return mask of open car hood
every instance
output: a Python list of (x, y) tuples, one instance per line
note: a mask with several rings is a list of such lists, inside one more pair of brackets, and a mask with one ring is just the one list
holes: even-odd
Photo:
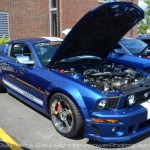
[(81, 19), (72, 29), (66, 37), (58, 49), (58, 50), (52, 59), (51, 64), (49, 65), (53, 65), (59, 61), (66, 58), (83, 55), (91, 55), (103, 58), (104, 59), (113, 49), (119, 40), (136, 24), (141, 20), (144, 18), (144, 14), (143, 10), (134, 4), (129, 2), (116, 2), (112, 3), (108, 3), (103, 5), (101, 5), (90, 11), (84, 16)]

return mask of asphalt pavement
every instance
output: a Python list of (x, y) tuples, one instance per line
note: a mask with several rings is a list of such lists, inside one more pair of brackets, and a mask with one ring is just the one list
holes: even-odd
[[(136, 149), (150, 149), (150, 134), (145, 135), (129, 143), (118, 143), (120, 144), (111, 143), (105, 144), (107, 143), (98, 143), (87, 139), (82, 136), (75, 139), (68, 139), (58, 134), (55, 130), (51, 122), (47, 116), (45, 116), (28, 105), (19, 100), (11, 95), (7, 93), (4, 93), (0, 94), (0, 128), (4, 130), (17, 144), (25, 150), (84, 150), (115, 149), (123, 149), (127, 150)], [(13, 149), (8, 147), (6, 143), (2, 139), (2, 135), (0, 135), (0, 150), (2, 150)]]

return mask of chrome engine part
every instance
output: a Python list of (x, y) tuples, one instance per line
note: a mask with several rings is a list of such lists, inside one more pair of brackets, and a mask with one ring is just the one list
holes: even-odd
[(139, 82), (143, 79), (143, 77), (140, 73), (135, 71), (131, 68), (127, 68), (123, 65), (115, 65), (113, 62), (112, 64), (108, 63), (110, 64), (99, 65), (101, 66), (96, 65), (88, 66), (79, 66), (72, 68), (63, 69), (63, 72), (61, 68), (59, 71), (60, 72), (68, 75), (74, 78), (82, 81), (91, 86), (96, 88), (97, 89), (105, 92), (110, 91), (114, 91), (118, 90), (122, 87), (133, 85)]

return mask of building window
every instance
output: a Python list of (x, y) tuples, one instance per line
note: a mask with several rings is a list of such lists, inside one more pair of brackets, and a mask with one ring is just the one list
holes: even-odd
[(0, 38), (4, 36), (7, 38), (9, 38), (9, 28), (8, 23), (9, 25), (8, 20), (8, 13), (6, 12), (0, 12)]
[(57, 15), (58, 16), (57, 10), (58, 12), (57, 7), (57, 0), (50, 0), (50, 35), (55, 37), (59, 36), (59, 34), (58, 29), (59, 31), (58, 25), (57, 19), (58, 21), (57, 17), (58, 19)]
[(52, 8), (56, 8), (56, 0), (51, 0), (51, 6)]

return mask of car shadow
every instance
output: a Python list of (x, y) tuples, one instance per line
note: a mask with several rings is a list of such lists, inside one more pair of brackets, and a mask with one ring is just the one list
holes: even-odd
[(35, 108), (29, 104), (25, 102), (17, 97), (10, 93), (8, 93), (8, 94), (17, 100), (25, 105), (30, 108), (44, 117), (49, 120), (51, 120), (49, 116), (43, 113)]
[[(23, 101), (17, 97), (10, 93), (8, 93), (8, 94), (20, 102), (33, 110), (47, 119), (51, 121), (51, 118), (45, 114), (41, 112), (29, 104)], [(73, 140), (80, 140), (84, 138), (84, 135), (82, 134), (77, 137), (71, 139)]]
[[(87, 144), (97, 147), (103, 148), (107, 148), (108, 150), (108, 148), (112, 149), (117, 148), (124, 148), (128, 147), (132, 148), (136, 148), (136, 143), (137, 145), (140, 141), (141, 142), (146, 139), (150, 137), (150, 133), (148, 133), (135, 139), (128, 142), (112, 143), (114, 142), (110, 143), (106, 143), (98, 142), (91, 140), (88, 141)], [(143, 144), (141, 144), (144, 146), (147, 146)]]
[[(51, 121), (51, 118), (45, 114), (36, 109), (32, 106), (18, 98), (12, 94), (10, 93), (8, 93), (8, 94), (17, 100), (25, 105), (30, 108), (34, 111), (41, 115), (50, 121)], [(84, 135), (82, 134), (77, 137), (73, 138), (70, 139), (75, 140), (80, 140), (84, 138)]]
[[(22, 148), (23, 150), (31, 150), (32, 149), (26, 148), (26, 147), (21, 147), (21, 146), (17, 147), (16, 145), (13, 145), (8, 143), (8, 145), (5, 143), (1, 141), (0, 141), (0, 150), (12, 150), (12, 149), (16, 149), (16, 150), (19, 149), (20, 147)], [(8, 146), (8, 145), (10, 145)], [(9, 147), (9, 146), (11, 146)]]

